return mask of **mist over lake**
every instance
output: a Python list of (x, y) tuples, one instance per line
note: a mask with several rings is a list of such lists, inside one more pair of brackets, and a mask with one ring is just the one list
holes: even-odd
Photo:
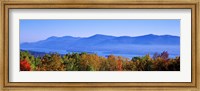
[(167, 51), (169, 53), (169, 57), (171, 58), (175, 58), (175, 57), (180, 55), (180, 47), (178, 46), (169, 46), (171, 45), (165, 46), (149, 45), (150, 46), (144, 45), (126, 45), (125, 48), (123, 48), (119, 49), (119, 46), (116, 46), (112, 48), (106, 49), (102, 51), (100, 50), (92, 51), (92, 49), (86, 50), (71, 50), (53, 49), (37, 48), (20, 48), (23, 50), (27, 50), (39, 52), (51, 53), (55, 53), (66, 54), (74, 52), (82, 53), (80, 52), (94, 53), (99, 55), (100, 56), (107, 57), (107, 56), (112, 54), (116, 56), (120, 56), (125, 57), (131, 59), (132, 57), (141, 56), (145, 56), (146, 54), (150, 54), (150, 56), (154, 56), (152, 55), (157, 52), (158, 53), (162, 53), (160, 52)]

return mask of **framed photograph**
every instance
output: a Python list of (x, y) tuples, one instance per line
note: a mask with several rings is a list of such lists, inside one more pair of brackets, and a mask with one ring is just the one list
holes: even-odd
[(198, 37), (199, 15), (198, 17), (199, 2), (133, 2), (112, 1), (106, 2), (101, 1), (97, 2), (86, 1), (82, 2), (73, 2), (69, 1), (65, 2), (20, 2), (2, 1), (2, 32), (3, 40), (2, 44), (3, 54), (2, 60), (3, 76), (2, 84), (4, 89), (15, 88), (23, 88), (23, 89), (36, 87), (61, 88), (68, 90), (76, 88), (77, 89), (93, 89), (95, 90), (104, 88), (108, 90), (115, 90), (120, 88), (127, 89), (152, 89), (156, 87), (157, 90), (174, 88), (178, 90), (187, 88), (189, 89), (198, 90), (199, 74), (198, 76), (200, 62), (198, 60)]

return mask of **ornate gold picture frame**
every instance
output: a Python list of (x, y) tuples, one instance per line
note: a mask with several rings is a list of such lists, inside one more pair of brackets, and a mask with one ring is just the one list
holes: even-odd
[[(1, 61), (0, 60), (1, 67), (1, 73), (0, 73), (2, 77), (0, 81), (1, 81), (1, 90), (9, 91), (24, 90), (31, 90), (35, 89), (39, 91), (42, 90), (49, 90), (53, 89), (58, 90), (154, 90), (158, 91), (163, 90), (177, 90), (175, 91), (181, 90), (185, 91), (187, 90), (196, 91), (200, 90), (199, 87), (199, 81), (200, 83), (199, 77), (200, 69), (199, 64), (200, 66), (199, 55), (199, 5), (200, 1), (177, 1), (173, 2), (171, 1), (167, 2), (163, 1), (164, 2), (152, 1), (146, 1), (142, 2), (134, 1), (117, 1), (113, 0), (107, 1), (92, 1), (86, 0), (88, 1), (57, 1), (59, 2), (44, 1), (1, 1), (1, 45), (0, 47), (2, 51), (1, 52), (1, 57), (0, 55)], [(191, 36), (192, 46), (192, 60), (191, 58), (192, 64), (191, 68), (192, 66), (191, 82), (100, 82), (102, 83), (96, 82), (83, 82), (79, 83), (75, 82), (61, 82), (63, 83), (55, 82), (9, 82), (9, 9), (191, 9), (192, 13), (191, 12), (192, 27), (191, 31), (192, 37)]]

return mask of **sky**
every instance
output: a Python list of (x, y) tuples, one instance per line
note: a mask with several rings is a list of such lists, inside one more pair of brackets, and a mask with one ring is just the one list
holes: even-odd
[(103, 20), (88, 20), (90, 19), (84, 20), (85, 19), (81, 20), (20, 20), (20, 43), (29, 42), (34, 42), (47, 39), (48, 37), (55, 36), (60, 37), (64, 36), (83, 37), (88, 37), (96, 34), (100, 34), (116, 36), (138, 36), (150, 34), (161, 35), (169, 35), (180, 36), (180, 20), (134, 20), (129, 19), (125, 20), (121, 19), (107, 20), (109, 19)]

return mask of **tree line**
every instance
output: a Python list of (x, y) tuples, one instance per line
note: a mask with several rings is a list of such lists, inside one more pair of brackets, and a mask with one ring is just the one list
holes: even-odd
[(70, 53), (63, 55), (61, 55), (57, 53), (46, 54), (42, 56), (35, 57), (32, 55), (27, 51), (20, 51), (20, 70), (23, 71), (180, 71), (180, 55), (175, 58), (169, 58), (169, 55), (167, 51), (165, 51), (161, 53), (160, 54), (156, 53), (151, 58), (149, 54), (141, 57), (133, 57), (130, 61), (130, 59), (119, 56), (110, 55), (107, 57), (98, 56), (97, 54), (91, 54), (83, 52), (84, 53)]

